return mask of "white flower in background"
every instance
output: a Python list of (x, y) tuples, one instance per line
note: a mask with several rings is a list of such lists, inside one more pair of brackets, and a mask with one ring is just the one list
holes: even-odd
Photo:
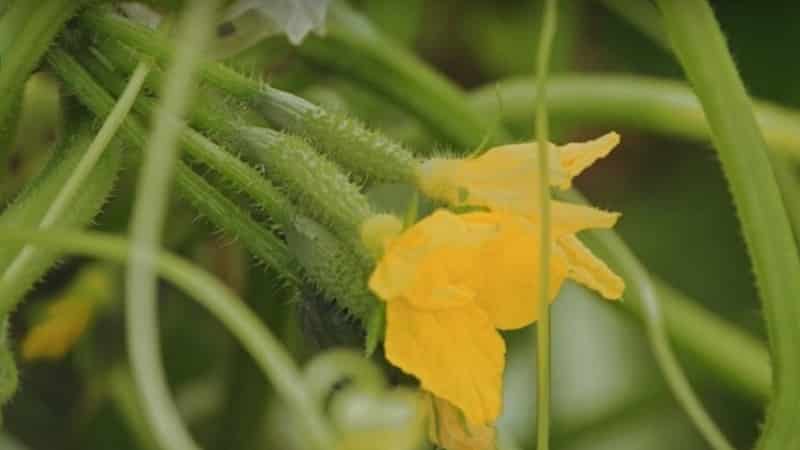
[(242, 16), (255, 13), (261, 17), (264, 28), (273, 31), (269, 34), (285, 33), (292, 44), (298, 45), (310, 31), (322, 31), (330, 0), (239, 0), (230, 7), (227, 16), (228, 20), (235, 20)]
[[(212, 59), (223, 59), (234, 55), (256, 44), (264, 38), (284, 33), (293, 45), (299, 45), (310, 32), (323, 33), (330, 0), (238, 0), (228, 7), (218, 27), (217, 36), (210, 52)], [(128, 17), (152, 28), (157, 27), (162, 15), (143, 4), (134, 2), (123, 2), (118, 5), (121, 12)]]

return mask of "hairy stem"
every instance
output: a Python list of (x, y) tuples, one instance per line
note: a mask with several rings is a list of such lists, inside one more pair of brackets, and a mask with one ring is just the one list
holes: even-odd
[(12, 3), (0, 22), (0, 176), (4, 175), (7, 168), (6, 160), (10, 143), (16, 130), (16, 115), (25, 82), (66, 22), (87, 0), (20, 0)]
[[(51, 206), (58, 197), (77, 169), (90, 143), (92, 130), (87, 128), (80, 130), (65, 143), (60, 151), (48, 164), (41, 175), (33, 180), (29, 184), (11, 205), (0, 216), (0, 224), (34, 228), (39, 227), (48, 213), (52, 210)], [(50, 224), (62, 228), (87, 226), (100, 210), (113, 186), (120, 168), (122, 157), (121, 146), (112, 143), (112, 148), (105, 151), (95, 167), (87, 173), (86, 184), (75, 197), (72, 205), (58, 214), (52, 216)], [(6, 245), (0, 248), (0, 270), (7, 274), (16, 261), (20, 269), (14, 276), (3, 276), (0, 280), (0, 316), (6, 316), (21, 302), (25, 293), (57, 262), (57, 256), (49, 252), (28, 246), (28, 255), (23, 263), (19, 263), (22, 247), (14, 245)]]
[[(261, 226), (200, 177), (191, 177), (195, 174), (186, 164), (178, 162), (176, 172), (176, 182), (181, 193), (202, 213), (216, 225), (238, 237), (258, 259), (272, 267), (287, 279), (296, 280), (300, 278), (296, 266), (292, 260), (285, 243), (267, 229)], [(74, 58), (59, 48), (55, 48), (48, 53), (48, 61), (60, 78), (85, 106), (99, 117), (108, 114), (114, 103), (113, 99)], [(146, 140), (144, 128), (139, 120), (134, 117), (128, 117), (123, 123), (121, 130), (125, 139), (137, 149), (144, 148)]]
[[(618, 127), (632, 128), (662, 135), (680, 137), (693, 140), (710, 140), (711, 132), (701, 104), (696, 95), (686, 83), (669, 79), (634, 75), (608, 74), (555, 75), (548, 82), (548, 104), (550, 114), (557, 120), (571, 124), (613, 128)], [(505, 123), (518, 128), (528, 124), (536, 101), (536, 92), (535, 80), (531, 77), (521, 77), (501, 81), (476, 90), (470, 96), (470, 105), (484, 116), (493, 117), (501, 114)], [(785, 108), (763, 101), (754, 101), (754, 109), (757, 120), (771, 149), (794, 160), (800, 159), (800, 111)], [(502, 109), (498, 103), (498, 95), (502, 102)]]
[[(89, 179), (98, 162), (132, 107), (134, 101), (139, 92), (150, 69), (148, 64), (142, 62), (137, 68), (128, 83), (122, 95), (114, 106), (107, 118), (69, 177), (63, 185), (39, 223), (37, 228), (46, 229), (57, 223), (64, 214), (68, 208), (72, 207), (80, 190)], [(0, 286), (10, 284), (24, 276), (24, 272), (28, 271), (36, 256), (36, 249), (26, 245), (0, 276)], [(8, 311), (13, 307), (0, 299), (0, 315)], [(4, 299), (13, 297), (0, 296)]]
[(795, 300), (800, 293), (800, 257), (770, 162), (766, 143), (753, 113), (751, 103), (711, 7), (704, 0), (689, 0), (678, 3), (667, 0), (659, 0), (665, 25), (673, 47), (702, 104), (712, 131), (712, 140), (717, 150), (736, 205), (764, 307), (773, 362), (774, 393), (758, 445), (760, 449), (784, 449), (800, 446), (800, 436), (796, 431), (800, 425), (800, 417), (796, 413), (800, 398), (800, 358), (797, 353), (800, 342), (800, 304)]

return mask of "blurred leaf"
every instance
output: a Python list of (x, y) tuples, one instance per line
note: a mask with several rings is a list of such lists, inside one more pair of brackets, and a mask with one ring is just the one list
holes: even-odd
[(396, 0), (362, 0), (361, 5), (365, 13), (377, 26), (397, 40), (407, 45), (413, 44), (419, 30), (424, 4), (424, 0), (403, 0), (403, 8), (398, 8)]

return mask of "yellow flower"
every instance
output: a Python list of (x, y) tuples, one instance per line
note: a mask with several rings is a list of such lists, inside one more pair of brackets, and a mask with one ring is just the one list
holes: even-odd
[[(434, 158), (423, 162), (418, 169), (418, 181), (420, 189), (428, 196), (455, 205), (470, 205), (526, 215), (536, 214), (538, 207), (538, 145), (534, 143), (523, 143), (492, 148), (477, 158), (459, 159)], [(568, 189), (571, 185), (571, 180), (598, 159), (606, 156), (620, 141), (619, 135), (611, 132), (595, 140), (558, 146), (551, 144), (549, 148), (551, 165), (549, 169), (551, 184), (561, 189)]]
[[(511, 214), (482, 212), (459, 215), (440, 209), (416, 224), (391, 241), (369, 281), (370, 288), (387, 303), (386, 356), (392, 363), (419, 378), (423, 388), (460, 408), (469, 422), (477, 425), (493, 422), (500, 414), (502, 374), (504, 365), (505, 345), (497, 330), (523, 327), (536, 320), (538, 258), (538, 234), (532, 222)], [(555, 295), (568, 272), (566, 257), (553, 245), (550, 301)]]
[[(492, 148), (478, 158), (462, 159), (432, 159), (422, 163), (418, 171), (419, 188), (427, 195), (455, 206), (474, 206), (485, 207), (491, 210), (521, 215), (537, 225), (539, 221), (538, 190), (538, 146), (534, 143), (525, 143)], [(616, 222), (620, 214), (608, 212), (585, 206), (553, 201), (551, 205), (553, 238), (569, 262), (569, 277), (595, 290), (608, 299), (618, 299), (622, 294), (624, 283), (600, 260), (593, 255), (573, 234), (587, 228), (611, 228)], [(572, 179), (597, 160), (606, 156), (618, 145), (620, 138), (617, 133), (611, 132), (599, 138), (584, 143), (572, 143), (561, 146), (550, 145), (552, 166), (550, 170), (551, 185), (567, 190), (571, 185)]]
[[(419, 184), (425, 194), (452, 204), (485, 207), (489, 212), (475, 212), (459, 215), (440, 209), (396, 236), (394, 227), (391, 233), (372, 233), (384, 237), (372, 240), (384, 245), (384, 253), (369, 280), (369, 288), (387, 304), (386, 355), (390, 362), (419, 379), (422, 389), (431, 393), (444, 404), (458, 408), (466, 420), (465, 430), (485, 430), (500, 414), (505, 345), (497, 330), (521, 328), (537, 320), (538, 284), (540, 236), (536, 189), (537, 163), (535, 144), (496, 147), (478, 158), (462, 160), (429, 160), (420, 167)], [(606, 298), (619, 299), (625, 283), (582, 244), (575, 234), (586, 229), (612, 227), (620, 215), (590, 207), (555, 201), (551, 205), (551, 256), (548, 301), (552, 301), (567, 277), (597, 291)], [(568, 188), (573, 178), (596, 160), (608, 154), (619, 141), (618, 135), (611, 133), (592, 142), (550, 148), (557, 163), (551, 170), (555, 187)], [(453, 444), (457, 450), (468, 444)], [(370, 231), (370, 223), (362, 228)]]

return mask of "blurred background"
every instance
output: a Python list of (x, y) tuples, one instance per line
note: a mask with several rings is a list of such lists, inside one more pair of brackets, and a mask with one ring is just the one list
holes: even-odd
[[(652, 273), (728, 320), (764, 340), (764, 330), (752, 276), (727, 188), (710, 144), (671, 139), (621, 128), (622, 145), (576, 182), (595, 205), (624, 213), (617, 230)], [(554, 306), (554, 448), (567, 450), (702, 449), (707, 448), (670, 395), (649, 351), (639, 322), (575, 285), (567, 285)], [(119, 287), (86, 336), (63, 360), (21, 363), (21, 389), (4, 413), (4, 433), (0, 449), (151, 449), (146, 431), (131, 416), (133, 390), (126, 372)], [(206, 449), (290, 448), (291, 437), (281, 422), (281, 409), (257, 369), (214, 319), (168, 286), (163, 287), (161, 320), (165, 362), (179, 405)], [(465, 89), (477, 89), (510, 77), (529, 76), (534, 70), (539, 1), (417, 0), (359, 0), (351, 3), (383, 30)], [(309, 295), (297, 300), (267, 270), (253, 266), (241, 247), (197, 223), (190, 208), (178, 204), (171, 219), (168, 242), (228, 281), (303, 361), (326, 345), (348, 341), (327, 328), (320, 331), (307, 307)], [(800, 38), (800, 3), (787, 1), (754, 2), (714, 1), (714, 8), (751, 95), (789, 107), (800, 105), (800, 62), (791, 52)], [(683, 79), (674, 57), (608, 8), (602, 1), (562, 1), (554, 50), (553, 79), (566, 72), (625, 73)], [(421, 124), (377, 93), (308, 62), (282, 38), (270, 38), (229, 61), (326, 106), (348, 112), (417, 148), (448, 149)], [(12, 172), (1, 193), (6, 200), (41, 164), (60, 131), (56, 82), (44, 72), (30, 81), (25, 113), (16, 144)], [(530, 329), (507, 334), (511, 349), (506, 376), (506, 408), (500, 423), (500, 432), (522, 448), (533, 448), (535, 385)], [(708, 378), (691, 357), (679, 355), (702, 399), (738, 449), (752, 447), (762, 416), (761, 405)], [(14, 337), (22, 337), (44, 302), (66, 289), (88, 264), (85, 260), (69, 259), (46, 278), (15, 318)], [(128, 170), (97, 226), (110, 231), (125, 231), (134, 172)], [(608, 131), (555, 120), (556, 143), (591, 137)], [(517, 140), (530, 138), (530, 127), (517, 123)], [(108, 268), (110, 279), (119, 279), (114, 268)]]

